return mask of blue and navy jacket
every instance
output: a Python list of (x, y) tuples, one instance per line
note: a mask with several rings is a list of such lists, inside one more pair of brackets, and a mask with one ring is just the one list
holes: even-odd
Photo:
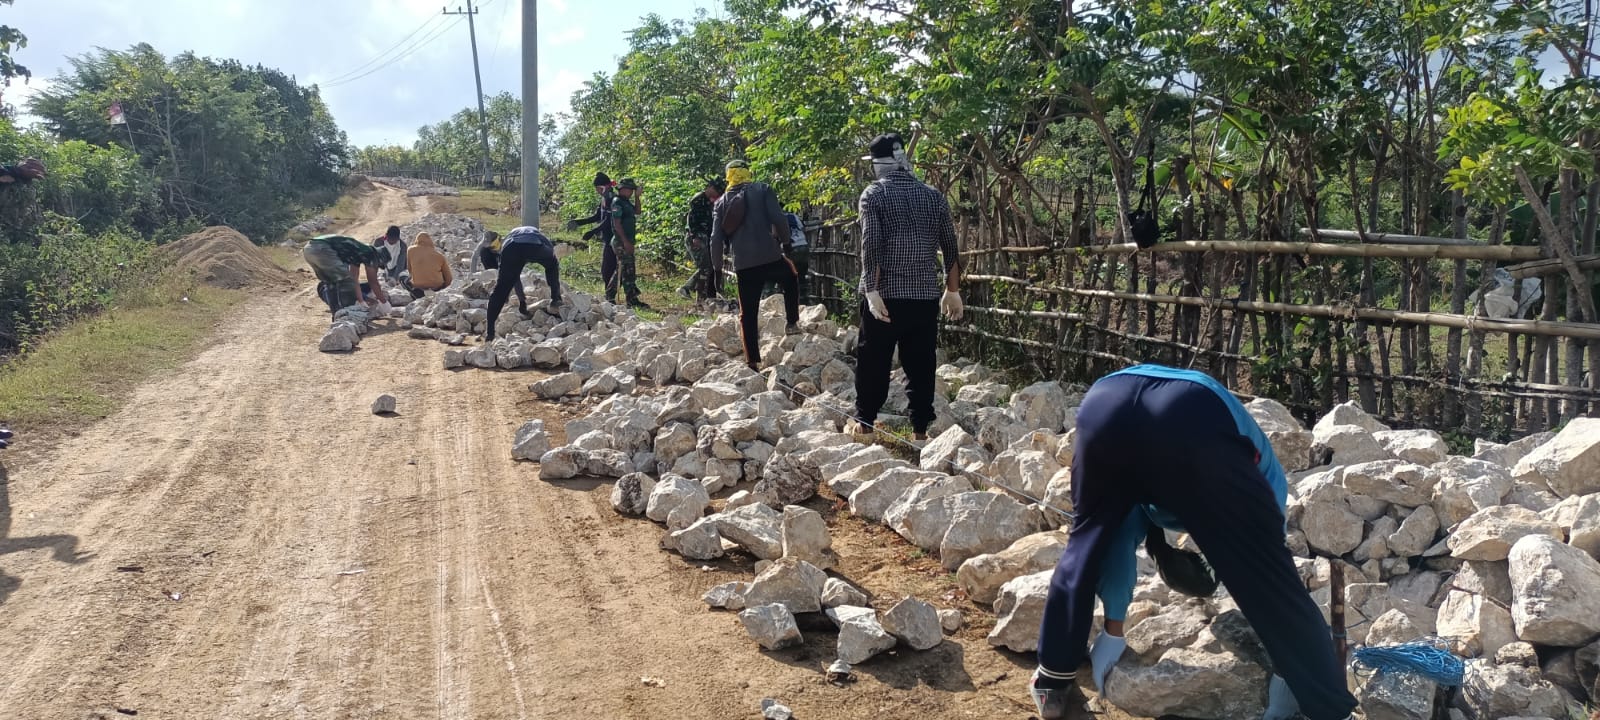
[[(1186, 531), (1172, 514), (1154, 505), (1143, 505), (1135, 508), (1112, 539), (1105, 551), (1104, 567), (1098, 590), (1106, 619), (1124, 620), (1131, 602), (1137, 574), (1136, 550), (1146, 536), (1151, 522), (1165, 529), (1181, 532)], [(1215, 379), (1201, 372), (1144, 363), (1110, 375), (1127, 375), (1192, 382), (1210, 389), (1227, 406), (1239, 433), (1251, 441), (1257, 452), (1257, 468), (1272, 489), (1281, 509), (1285, 507), (1287, 498), (1287, 481), (1285, 473), (1264, 433), (1240, 401)]]

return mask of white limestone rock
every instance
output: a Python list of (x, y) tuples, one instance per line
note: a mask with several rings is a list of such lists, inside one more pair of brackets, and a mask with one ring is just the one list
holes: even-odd
[(765, 649), (776, 650), (799, 645), (803, 640), (792, 612), (782, 604), (763, 604), (749, 607), (739, 613), (739, 617), (749, 634)]
[(1067, 537), (1064, 531), (1034, 533), (1020, 539), (1001, 552), (978, 555), (963, 562), (957, 571), (957, 582), (973, 602), (990, 604), (995, 601), (1002, 586), (1016, 577), (1050, 570), (1055, 567), (1065, 550)]
[(1513, 597), (1512, 614), (1519, 638), (1542, 645), (1564, 647), (1582, 647), (1600, 638), (1600, 561), (1582, 551), (1543, 534), (1531, 534), (1515, 542), (1509, 557)]

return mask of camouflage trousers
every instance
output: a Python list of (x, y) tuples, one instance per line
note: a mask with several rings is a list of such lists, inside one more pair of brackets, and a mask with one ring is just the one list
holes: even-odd
[(617, 295), (618, 285), (622, 288), (624, 300), (631, 302), (639, 300), (640, 294), (637, 284), (636, 259), (634, 253), (626, 252), (619, 241), (613, 240), (612, 243), (618, 266), (618, 272), (609, 279), (606, 289), (607, 298), (614, 302)]
[(695, 271), (680, 289), (682, 293), (695, 293), (700, 300), (719, 296), (712, 260), (709, 237), (691, 236), (686, 239), (686, 247), (689, 257), (694, 262)]

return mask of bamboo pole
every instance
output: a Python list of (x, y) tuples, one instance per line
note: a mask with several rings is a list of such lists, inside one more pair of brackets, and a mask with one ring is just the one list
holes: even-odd
[(1115, 300), (1222, 307), (1248, 312), (1289, 314), (1331, 318), (1362, 319), (1395, 324), (1419, 324), (1496, 332), (1511, 332), (1545, 336), (1600, 339), (1600, 324), (1554, 321), (1501, 319), (1433, 312), (1399, 311), (1371, 308), (1356, 308), (1322, 305), (1301, 305), (1285, 303), (1230, 300), (1082, 289), (1055, 288), (1057, 292)]
[(1337, 241), (1356, 242), (1367, 244), (1422, 245), (1441, 245), (1486, 247), (1466, 238), (1424, 236), (1386, 233), (1364, 233), (1357, 231), (1347, 230), (1300, 228), (1299, 233), (1305, 236)]
[[(1213, 240), (1159, 243), (1146, 252), (1232, 252), (1349, 257), (1448, 259), (1515, 261), (1535, 260), (1542, 258), (1540, 248), (1518, 246), (1349, 244), (1306, 242)], [(1130, 243), (1085, 246), (1079, 251), (1097, 254), (1130, 254), (1139, 252), (1137, 245)]]
[[(1567, 270), (1559, 258), (1532, 261), (1506, 267), (1507, 271), (1516, 279), (1561, 274)], [(1590, 254), (1575, 258), (1577, 268), (1586, 270), (1600, 269), (1600, 254)]]

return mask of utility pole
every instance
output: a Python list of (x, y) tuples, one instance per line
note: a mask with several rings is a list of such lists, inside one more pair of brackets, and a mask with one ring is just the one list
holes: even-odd
[(521, 154), (522, 184), (521, 192), (522, 206), (522, 223), (527, 226), (538, 227), (540, 218), (538, 79), (537, 26), (537, 0), (522, 0), (522, 150)]
[(466, 10), (451, 11), (446, 8), (442, 11), (444, 15), (465, 15), (469, 24), (469, 35), (471, 42), (480, 126), (480, 136), (482, 156), (482, 172), (486, 185), (490, 177), (490, 157), (487, 121), (475, 33), (475, 16), (479, 11), (473, 7), (473, 0), (466, 0)]

